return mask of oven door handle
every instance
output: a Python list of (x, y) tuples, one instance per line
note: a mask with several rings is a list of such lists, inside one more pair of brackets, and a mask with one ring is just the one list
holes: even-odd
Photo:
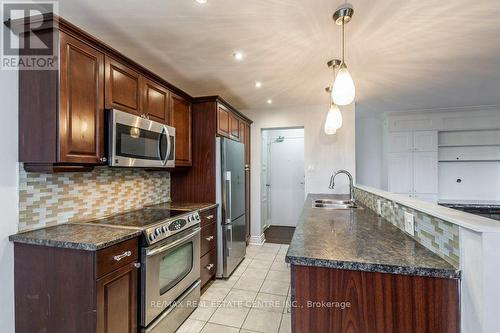
[[(170, 134), (167, 127), (164, 125), (158, 141), (158, 149), (159, 159), (160, 159), (163, 166), (165, 166), (167, 163), (170, 155), (171, 149), (171, 143)], [(164, 159), (162, 159), (161, 152), (161, 137), (163, 134), (164, 132), (167, 140), (167, 151)]]
[(196, 235), (200, 233), (201, 228), (196, 228), (193, 232), (173, 242), (163, 246), (151, 250), (146, 252), (146, 256), (149, 257), (168, 250), (182, 243)]

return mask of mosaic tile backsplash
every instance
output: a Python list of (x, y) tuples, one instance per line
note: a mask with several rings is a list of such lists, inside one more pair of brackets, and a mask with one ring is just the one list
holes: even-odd
[(97, 167), (92, 172), (78, 173), (45, 174), (37, 173), (26, 173), (21, 164), (19, 175), (19, 232), (74, 221), (87, 220), (97, 218), (131, 209), (139, 209), (146, 205), (170, 201), (170, 174), (166, 172), (152, 172), (139, 169), (123, 169), (104, 167)]
[(456, 268), (459, 268), (460, 253), (459, 244), (459, 230), (458, 226), (414, 209), (402, 205), (358, 188), (355, 188), (355, 192), (356, 200), (362, 203), (370, 209), (377, 212), (377, 200), (381, 200), (381, 216), (397, 227), (404, 231), (404, 212), (408, 212), (414, 215), (415, 219), (415, 234), (414, 239), (427, 248), (441, 257)]

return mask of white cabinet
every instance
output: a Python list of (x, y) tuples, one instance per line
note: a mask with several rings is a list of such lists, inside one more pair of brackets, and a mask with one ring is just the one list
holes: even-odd
[(397, 153), (408, 152), (412, 151), (413, 145), (413, 132), (394, 132), (390, 133), (388, 138), (389, 150), (390, 153)]
[(413, 155), (413, 193), (438, 193), (438, 183), (437, 179), (438, 175), (438, 159), (437, 152), (415, 152)]
[(390, 153), (388, 160), (388, 173), (389, 177), (388, 182), (390, 192), (401, 193), (411, 193), (413, 188), (412, 173), (412, 153)]
[(388, 187), (389, 191), (397, 193), (407, 194), (411, 197), (416, 197), (432, 201), (438, 192), (438, 135), (437, 131), (407, 131), (405, 132), (390, 132), (388, 139)]
[(414, 131), (413, 134), (413, 145), (414, 151), (421, 152), (434, 152), (438, 150), (438, 135), (437, 131)]

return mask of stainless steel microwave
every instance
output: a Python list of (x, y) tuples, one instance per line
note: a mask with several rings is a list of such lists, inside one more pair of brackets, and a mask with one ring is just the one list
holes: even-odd
[(175, 128), (165, 125), (161, 123), (120, 111), (115, 109), (111, 109), (108, 114), (109, 118), (109, 165), (115, 167), (167, 168), (175, 167)]

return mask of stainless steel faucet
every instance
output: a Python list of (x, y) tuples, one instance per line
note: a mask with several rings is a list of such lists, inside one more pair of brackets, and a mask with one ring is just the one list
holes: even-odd
[(344, 169), (336, 171), (332, 176), (331, 175), (329, 187), (330, 189), (334, 189), (335, 185), (335, 177), (339, 174), (345, 174), (349, 178), (350, 198), (351, 202), (354, 202), (355, 198), (354, 197), (354, 193), (353, 178), (351, 174), (346, 170), (342, 170)]

